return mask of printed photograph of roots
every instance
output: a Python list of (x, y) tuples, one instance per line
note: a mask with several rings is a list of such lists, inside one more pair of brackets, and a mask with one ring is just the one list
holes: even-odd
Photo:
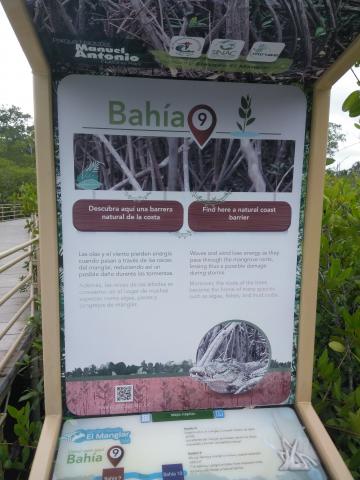
[(230, 192), (292, 192), (295, 142), (290, 140), (211, 139), (202, 151), (191, 138), (176, 138), (96, 135), (88, 134), (74, 134), (74, 172), (76, 189), (153, 191)]
[(238, 320), (221, 323), (210, 329), (202, 339), (197, 350), (196, 363), (190, 370), (190, 377), (206, 384), (212, 390), (219, 393), (229, 393), (236, 394), (243, 393), (253, 388), (262, 379), (269, 369), (271, 358), (271, 350), (269, 341), (264, 333), (256, 326), (246, 321)]
[[(358, 0), (146, 0), (26, 0), (31, 15), (45, 47), (49, 46), (47, 54), (52, 55), (51, 45), (55, 37), (78, 40), (118, 42), (128, 39), (141, 42), (148, 51), (155, 50), (165, 52), (169, 51), (171, 38), (176, 35), (205, 38), (204, 52), (206, 52), (212, 40), (219, 38), (244, 40), (245, 44), (240, 56), (245, 57), (254, 42), (261, 41), (286, 43), (281, 57), (293, 60), (290, 71), (279, 75), (284, 80), (292, 79), (317, 78), (350, 43), (357, 35), (360, 24)], [(164, 74), (186, 78), (202, 78), (209, 76), (209, 72), (183, 72), (179, 71), (163, 72), (158, 68), (157, 76)], [(104, 65), (108, 72), (124, 71), (124, 67)], [(228, 74), (229, 78), (238, 79), (244, 78), (244, 74)]]

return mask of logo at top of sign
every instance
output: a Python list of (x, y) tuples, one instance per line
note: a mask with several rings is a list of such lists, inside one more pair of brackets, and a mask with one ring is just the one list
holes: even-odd
[(200, 57), (204, 45), (205, 39), (200, 37), (173, 36), (171, 40), (169, 53), (171, 56), (180, 57), (196, 58)]
[(193, 107), (190, 111), (188, 115), (188, 124), (191, 132), (196, 142), (202, 150), (208, 142), (209, 141), (214, 130), (217, 122), (217, 117), (215, 111), (209, 106), (204, 104), (200, 104)]
[(214, 39), (211, 44), (207, 56), (209, 59), (228, 60), (234, 60), (238, 59), (243, 48), (245, 44), (245, 42), (241, 40), (223, 39)]
[(121, 446), (117, 445), (110, 447), (108, 451), (107, 452), (107, 456), (112, 465), (115, 467), (119, 464), (124, 455), (124, 450)]
[(251, 48), (248, 55), (246, 59), (249, 61), (258, 62), (275, 62), (278, 58), (280, 54), (283, 50), (285, 46), (285, 43), (277, 42), (255, 42)]

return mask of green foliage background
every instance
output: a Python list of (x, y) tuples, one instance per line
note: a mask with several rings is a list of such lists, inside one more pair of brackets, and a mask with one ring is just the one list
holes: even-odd
[(360, 260), (360, 244), (359, 240), (360, 224), (360, 173), (358, 162), (350, 170), (341, 172), (327, 172), (324, 199), (323, 225), (322, 230), (318, 298), (313, 394), (313, 401), (316, 409), (350, 469), (355, 479), (360, 479)]

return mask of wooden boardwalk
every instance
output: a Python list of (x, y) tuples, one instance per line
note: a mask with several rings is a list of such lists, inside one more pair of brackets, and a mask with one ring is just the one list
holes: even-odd
[[(0, 222), (0, 252), (10, 249), (29, 240), (29, 233), (24, 229), (25, 223), (25, 219), (19, 219), (4, 222)], [(28, 290), (17, 292), (0, 307), (0, 333), (9, 321), (25, 302), (29, 296)], [(0, 299), (18, 283), (21, 278), (27, 275), (27, 271), (24, 266), (26, 259), (6, 270), (0, 274)], [(0, 341), (0, 362), (7, 352), (23, 329), (29, 317), (30, 309), (29, 306)], [(23, 341), (3, 371), (0, 375), (0, 401), (3, 398), (12, 382), (13, 378), (16, 373), (16, 362), (20, 360), (26, 346)], [(21, 255), (22, 251), (0, 260), (0, 267)], [(28, 343), (29, 337), (24, 342)]]

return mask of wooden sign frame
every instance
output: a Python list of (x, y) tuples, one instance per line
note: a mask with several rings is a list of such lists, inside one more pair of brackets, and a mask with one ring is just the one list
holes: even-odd
[[(30, 475), (30, 480), (44, 480), (49, 478), (56, 450), (62, 419), (59, 303), (57, 249), (57, 230), (54, 156), (53, 148), (51, 72), (34, 29), (22, 0), (1, 0), (3, 6), (31, 66), (34, 78), (35, 120), (39, 213), (40, 225), (40, 266), (44, 356), (45, 420), (39, 443)], [(335, 82), (358, 60), (360, 49), (360, 37), (358, 37), (326, 72), (316, 82), (313, 89), (313, 105), (305, 223), (298, 351), (296, 399), (295, 407), (325, 467), (331, 478), (342, 480), (352, 479), (351, 475), (311, 404), (316, 308), (323, 194), (329, 111), (330, 91)]]

